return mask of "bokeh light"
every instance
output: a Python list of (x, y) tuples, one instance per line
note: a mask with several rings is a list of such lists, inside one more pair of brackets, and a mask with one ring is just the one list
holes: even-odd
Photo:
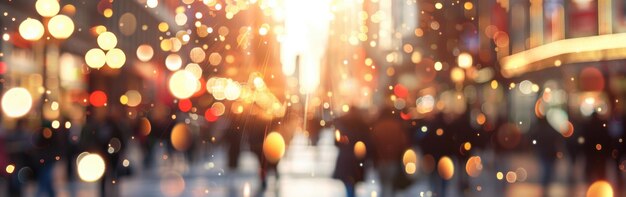
[(268, 162), (272, 163), (276, 163), (284, 156), (285, 150), (285, 142), (282, 135), (280, 133), (276, 132), (270, 132), (266, 137), (263, 143), (263, 153)]
[(98, 90), (96, 90), (91, 93), (89, 97), (89, 101), (93, 107), (101, 107), (106, 105), (107, 101), (107, 96), (105, 92)]
[(150, 121), (146, 118), (141, 118), (139, 121), (139, 127), (138, 129), (140, 134), (144, 136), (146, 136), (150, 134), (152, 130), (152, 127)]
[(190, 72), (194, 75), (196, 79), (200, 80), (202, 77), (202, 75), (203, 71), (201, 66), (195, 63), (190, 63), (185, 66), (185, 70), (189, 71)]
[(191, 61), (195, 63), (200, 63), (204, 61), (206, 55), (203, 49), (199, 47), (196, 47), (192, 49), (191, 48), (189, 56)]
[[(3, 4), (0, 54), (1, 111), (0, 150), (1, 165), (7, 183), (21, 185), (30, 195), (33, 180), (41, 177), (51, 162), (68, 163), (79, 179), (52, 174), (54, 186), (63, 197), (75, 182), (103, 182), (105, 195), (135, 196), (148, 195), (177, 196), (261, 195), (277, 192), (285, 196), (299, 196), (304, 188), (285, 185), (293, 174), (318, 191), (306, 194), (322, 196), (341, 194), (342, 181), (359, 195), (386, 196), (394, 192), (407, 196), (504, 196), (575, 195), (600, 196), (621, 195), (620, 181), (606, 173), (626, 172), (626, 160), (621, 157), (626, 130), (624, 120), (626, 85), (626, 48), (626, 25), (621, 1), (549, 0), (522, 4), (508, 0), (468, 1), (384, 1), (178, 0), (99, 0), (82, 2), (62, 0), (11, 0)], [(261, 177), (273, 170), (276, 178), (265, 182), (244, 174), (257, 171)], [(326, 194), (327, 184), (309, 183), (309, 179), (337, 179)], [(398, 134), (371, 135), (377, 128), (403, 131)], [(578, 174), (564, 180), (562, 166)], [(0, 190), (0, 196), (16, 196), (11, 191)], [(152, 193), (144, 193), (144, 185), (152, 186)], [(584, 165), (574, 158), (584, 157)], [(609, 158), (616, 161), (603, 164)]]
[(5, 170), (8, 174), (12, 174), (14, 172), (15, 168), (16, 167), (12, 164), (10, 164), (6, 166)]
[(136, 90), (129, 90), (124, 94), (128, 99), (126, 105), (132, 107), (136, 107), (140, 105), (142, 101), (142, 98), (141, 93)]
[(403, 157), (402, 160), (404, 165), (407, 165), (409, 163), (417, 163), (417, 156), (416, 152), (412, 149), (408, 149), (403, 153)]
[(211, 53), (209, 56), (209, 61), (210, 65), (214, 66), (218, 66), (221, 62), (222, 60), (222, 56), (218, 53)]
[(17, 88), (12, 88), (5, 92), (2, 98), (1, 103), (2, 109), (5, 115), (15, 118), (24, 116), (29, 112), (31, 108), (33, 103), (33, 99), (31, 95), (27, 89), (19, 87), (15, 87)]
[(134, 14), (130, 12), (129, 12), (122, 14), (120, 18), (119, 19), (119, 25), (120, 31), (123, 35), (128, 36), (130, 36), (134, 34), (137, 28), (137, 20)]
[(165, 64), (168, 70), (173, 71), (175, 71), (181, 68), (182, 66), (182, 59), (178, 54), (172, 53), (174, 54), (171, 54), (166, 57)]
[(205, 120), (209, 122), (213, 122), (218, 121), (216, 120), (220, 117), (218, 115), (217, 117), (215, 110), (212, 108), (208, 108), (205, 112), (204, 114), (205, 118)]
[(160, 182), (160, 190), (164, 196), (169, 197), (173, 197), (180, 196), (185, 190), (186, 185), (185, 180), (179, 173), (172, 171), (168, 171), (161, 177)]
[(147, 0), (146, 3), (147, 7), (152, 8), (156, 8), (158, 5), (158, 0)]
[(100, 48), (107, 51), (112, 49), (116, 47), (118, 41), (116, 35), (111, 32), (104, 32), (100, 34), (99, 34), (97, 38), (97, 43)]
[(185, 151), (191, 146), (192, 138), (193, 138), (191, 133), (189, 130), (188, 126), (184, 123), (177, 123), (173, 128), (171, 132), (171, 136), (170, 137), (173, 148), (179, 151)]
[(599, 181), (593, 182), (589, 188), (588, 189), (586, 195), (586, 197), (613, 197), (614, 195), (612, 186), (607, 181), (601, 180)]
[(417, 170), (417, 168), (416, 163), (407, 163), (405, 166), (405, 173), (411, 175), (415, 174)]
[(124, 52), (120, 49), (116, 48), (113, 48), (106, 53), (106, 63), (110, 68), (117, 69), (121, 68), (125, 64), (126, 60), (126, 56)]
[(48, 26), (48, 30), (52, 36), (58, 39), (65, 39), (71, 36), (74, 30), (74, 24), (71, 18), (65, 15), (56, 15), (49, 20), (47, 26)]
[(100, 155), (93, 153), (87, 153), (87, 154), (77, 158), (77, 169), (78, 175), (80, 179), (86, 182), (94, 182), (100, 179), (104, 175), (105, 169), (105, 163), (103, 159)]
[(154, 52), (153, 48), (149, 45), (148, 44), (145, 44), (138, 46), (136, 53), (137, 57), (140, 61), (146, 62), (151, 60), (154, 54)]
[(85, 55), (85, 61), (87, 65), (91, 68), (98, 69), (104, 66), (106, 62), (106, 55), (104, 51), (98, 48), (94, 48), (87, 51), (87, 53)]
[(35, 4), (36, 11), (42, 16), (47, 17), (51, 17), (56, 15), (60, 10), (60, 6), (58, 1), (56, 0), (37, 0)]
[(357, 141), (354, 145), (354, 155), (355, 155), (357, 159), (361, 159), (365, 158), (367, 151), (366, 147), (364, 142), (360, 141)]
[(505, 178), (508, 183), (515, 183), (517, 180), (517, 174), (515, 172), (511, 171), (510, 171), (506, 173)]
[(199, 86), (198, 81), (192, 73), (186, 70), (180, 70), (173, 73), (169, 80), (168, 86), (170, 91), (174, 97), (181, 99), (185, 99), (190, 97), (198, 90)]
[(457, 67), (453, 67), (450, 73), (450, 77), (452, 80), (453, 81), (459, 83), (463, 82), (465, 79), (465, 71), (462, 69)]
[(240, 84), (238, 82), (232, 81), (228, 81), (228, 82), (224, 88), (224, 92), (223, 90), (224, 95), (227, 100), (235, 100), (239, 98), (241, 94), (242, 89)]
[(190, 111), (193, 106), (191, 101), (188, 99), (181, 99), (183, 100), (179, 100), (178, 104), (178, 108), (181, 110), (179, 111), (186, 112)]
[(38, 20), (30, 18), (28, 18), (22, 22), (19, 26), (19, 30), (20, 36), (26, 40), (33, 41), (39, 40), (43, 35), (44, 33), (44, 27), (42, 23)]
[(473, 60), (472, 56), (468, 53), (464, 53), (466, 52), (459, 54), (459, 56), (457, 58), (457, 63), (460, 68), (466, 68), (464, 69), (470, 68), (473, 64)]
[(605, 85), (605, 79), (602, 72), (597, 68), (595, 67), (587, 67), (580, 71), (580, 78), (579, 82), (580, 84), (580, 88), (584, 91), (601, 91), (604, 89)]
[(226, 112), (226, 108), (224, 104), (221, 102), (216, 102), (211, 105), (211, 107), (212, 113), (217, 116), (221, 116)]
[(450, 157), (446, 156), (443, 156), (439, 161), (437, 165), (438, 172), (440, 177), (445, 180), (449, 180), (453, 177), (455, 169), (454, 165)]
[(481, 174), (483, 167), (481, 159), (479, 156), (473, 156), (469, 158), (466, 163), (465, 169), (467, 173), (470, 177), (477, 177)]

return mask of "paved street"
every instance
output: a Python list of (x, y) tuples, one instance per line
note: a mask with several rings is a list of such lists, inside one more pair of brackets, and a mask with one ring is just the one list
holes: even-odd
[[(131, 146), (132, 151), (127, 155), (135, 174), (115, 181), (118, 188), (112, 186), (109, 190), (116, 191), (122, 196), (222, 196), (226, 197), (253, 196), (259, 192), (260, 184), (256, 171), (259, 164), (252, 153), (247, 151), (241, 154), (239, 171), (228, 171), (226, 165), (227, 156), (223, 148), (218, 148), (200, 161), (190, 164), (180, 155), (174, 155), (165, 160), (159, 157), (157, 166), (151, 170), (142, 170), (140, 164), (136, 146)], [(345, 196), (342, 183), (331, 178), (337, 151), (332, 142), (332, 138), (329, 131), (317, 147), (306, 145), (304, 136), (296, 136), (279, 166), (280, 179), (276, 179), (275, 174), (270, 174), (268, 187), (263, 196), (333, 196), (340, 197)], [(536, 160), (530, 155), (519, 155), (505, 159), (499, 158), (497, 167), (492, 165), (493, 157), (488, 153), (483, 153), (485, 167), (480, 177), (470, 179), (466, 193), (461, 192), (459, 175), (467, 176), (463, 169), (455, 168), (455, 177), (448, 183), (445, 196), (499, 196), (503, 193), (509, 197), (540, 196), (543, 188), (538, 184), (539, 168)], [(564, 159), (557, 162), (555, 182), (548, 190), (549, 196), (585, 196), (585, 184), (578, 184), (573, 191), (568, 191), (566, 185), (566, 176), (570, 174), (580, 180), (583, 174), (571, 171)], [(71, 196), (72, 192), (78, 196), (96, 196), (99, 186), (95, 183), (73, 182), (67, 183), (62, 174), (55, 183), (58, 189), (59, 196)], [(397, 196), (435, 196), (438, 181), (421, 174), (409, 188), (398, 193)], [(357, 195), (362, 197), (379, 196), (380, 186), (374, 169), (368, 169), (365, 181), (356, 186)], [(515, 163), (517, 168), (523, 168), (528, 172), (525, 180), (511, 184), (496, 178), (497, 169), (506, 169), (505, 163)], [(27, 188), (27, 196), (34, 196), (35, 184), (30, 184)], [(61, 165), (57, 165), (56, 173), (64, 173)], [(160, 149), (158, 155), (162, 155), (164, 150)]]

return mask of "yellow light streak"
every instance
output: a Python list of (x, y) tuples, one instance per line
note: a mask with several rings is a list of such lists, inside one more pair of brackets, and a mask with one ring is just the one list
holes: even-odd
[[(587, 52), (597, 52), (605, 50), (616, 50), (614, 49), (626, 50), (626, 42), (618, 42), (616, 41), (626, 39), (626, 33), (622, 33), (618, 34), (614, 34), (575, 38), (556, 41), (548, 44), (543, 45), (502, 58), (500, 62), (502, 66), (502, 74), (506, 77), (513, 77), (532, 71), (541, 70), (547, 66), (537, 66), (533, 64), (544, 60), (570, 54), (581, 54)], [(581, 55), (569, 59), (569, 61), (562, 61), (570, 63), (583, 62), (622, 58), (626, 57), (626, 54), (622, 53), (609, 53), (612, 51), (608, 51), (608, 53), (597, 53)], [(553, 62), (549, 65), (553, 66)]]

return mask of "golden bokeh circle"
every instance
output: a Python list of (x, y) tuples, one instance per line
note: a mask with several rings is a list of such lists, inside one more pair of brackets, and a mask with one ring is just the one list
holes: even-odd
[(74, 30), (75, 26), (71, 18), (65, 15), (56, 15), (49, 20), (47, 26), (48, 26), (48, 30), (52, 36), (58, 39), (64, 39), (69, 38), (72, 34)]
[(3, 94), (1, 101), (2, 112), (9, 117), (17, 118), (26, 115), (30, 110), (32, 108), (33, 100), (31, 95), (27, 89), (20, 87), (16, 87), (10, 89)]
[(283, 137), (280, 133), (276, 132), (270, 132), (272, 133), (268, 134), (263, 144), (263, 151), (264, 155), (268, 162), (272, 163), (276, 163), (284, 156), (285, 150), (285, 142)]
[(30, 18), (28, 18), (21, 23), (20, 24), (18, 30), (20, 34), (20, 36), (26, 40), (30, 41), (34, 41), (38, 40), (43, 36), (44, 32), (44, 27), (42, 23), (38, 20)]
[(87, 65), (91, 68), (98, 69), (102, 67), (103, 67), (106, 62), (106, 56), (105, 52), (98, 48), (95, 48), (88, 50), (86, 54), (85, 55), (85, 61)]
[(110, 50), (106, 53), (106, 63), (110, 68), (117, 69), (121, 68), (125, 64), (126, 60), (126, 58), (125, 54), (121, 49), (115, 48)]
[(117, 37), (111, 32), (104, 32), (100, 34), (99, 34), (97, 38), (97, 43), (100, 48), (104, 50), (110, 50), (116, 47), (118, 40), (117, 42)]
[(183, 123), (178, 123), (172, 129), (170, 138), (173, 148), (179, 151), (184, 151), (188, 149), (191, 145), (192, 140), (192, 136), (190, 131), (187, 125)]
[(38, 13), (42, 16), (47, 17), (51, 17), (57, 15), (60, 10), (60, 6), (58, 1), (56, 0), (37, 0), (35, 4), (35, 8), (37, 12)]
[(86, 182), (94, 182), (100, 179), (104, 175), (105, 169), (105, 163), (103, 159), (100, 155), (93, 153), (88, 153), (84, 155), (77, 158), (77, 169), (78, 175), (80, 179)]
[(199, 86), (198, 81), (192, 73), (186, 70), (178, 70), (170, 77), (168, 85), (169, 89), (173, 96), (179, 99), (185, 99), (190, 97), (198, 90)]
[(445, 180), (451, 180), (454, 174), (454, 165), (450, 157), (446, 156), (443, 156), (439, 161), (437, 166), (438, 172), (441, 178)]

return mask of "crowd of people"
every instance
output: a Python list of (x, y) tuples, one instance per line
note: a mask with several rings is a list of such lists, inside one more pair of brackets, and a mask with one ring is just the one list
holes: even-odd
[[(144, 116), (151, 122), (149, 134), (142, 133), (140, 118), (130, 119), (112, 109), (94, 109), (82, 126), (72, 121), (70, 126), (61, 126), (54, 129), (50, 122), (33, 123), (28, 119), (18, 119), (12, 129), (4, 130), (1, 140), (0, 165), (15, 167), (2, 173), (8, 189), (5, 193), (9, 196), (22, 196), (25, 182), (37, 181), (37, 196), (56, 196), (53, 171), (55, 165), (65, 164), (68, 182), (78, 181), (76, 173), (76, 159), (81, 152), (98, 153), (105, 159), (106, 171), (100, 182), (100, 196), (118, 196), (114, 182), (127, 175), (133, 175), (132, 168), (122, 166), (123, 156), (131, 139), (140, 144), (143, 152), (143, 169), (151, 169), (155, 163), (155, 148), (161, 146), (166, 150), (165, 155), (184, 154), (190, 162), (197, 160), (197, 150), (208, 147), (199, 145), (205, 143), (226, 147), (229, 170), (238, 171), (240, 152), (248, 150), (255, 154), (260, 166), (258, 173), (261, 184), (257, 194), (262, 195), (268, 185), (267, 176), (271, 170), (279, 178), (278, 163), (268, 160), (263, 153), (264, 140), (269, 132), (276, 131), (284, 137), (287, 147), (295, 131), (306, 131), (311, 145), (315, 146), (321, 132), (328, 131), (335, 132), (335, 142), (338, 152), (333, 178), (343, 182), (348, 197), (356, 196), (355, 188), (359, 182), (363, 182), (368, 168), (375, 169), (381, 188), (379, 196), (392, 196), (420, 179), (427, 179), (434, 191), (444, 197), (450, 182), (437, 173), (437, 162), (443, 157), (453, 158), (455, 168), (464, 169), (469, 158), (486, 151), (492, 151), (498, 159), (492, 163), (484, 163), (485, 168), (496, 168), (507, 164), (505, 160), (517, 154), (530, 153), (536, 157), (541, 167), (540, 176), (535, 181), (543, 187), (544, 195), (548, 195), (547, 188), (555, 181), (555, 165), (558, 160), (566, 159), (572, 167), (580, 160), (584, 161), (585, 183), (591, 183), (598, 180), (607, 180), (607, 166), (613, 166), (618, 173), (616, 185), (623, 185), (624, 161), (626, 147), (622, 141), (626, 137), (624, 116), (617, 114), (609, 116), (594, 113), (590, 118), (573, 121), (574, 133), (570, 136), (564, 136), (553, 128), (545, 118), (538, 118), (528, 133), (520, 133), (513, 124), (503, 121), (493, 130), (474, 129), (468, 112), (451, 118), (441, 113), (418, 120), (405, 120), (399, 116), (402, 112), (389, 107), (382, 107), (374, 113), (354, 106), (337, 118), (329, 118), (321, 113), (310, 113), (305, 116), (298, 110), (288, 109), (283, 118), (275, 118), (254, 112), (237, 114), (229, 113), (212, 122), (192, 123), (190, 149), (178, 150), (171, 145), (170, 134), (175, 124), (184, 122), (186, 113), (175, 113), (178, 118), (173, 118), (167, 107), (159, 106)], [(420, 171), (426, 172), (416, 176), (404, 169), (403, 154), (408, 150), (413, 150), (419, 154)], [(455, 173), (459, 181), (454, 187), (462, 192), (469, 190), (471, 177), (461, 169)], [(572, 175), (565, 184), (573, 187), (578, 182)], [(616, 187), (616, 193), (620, 194), (621, 187)], [(472, 148), (466, 148), (468, 142)]]

